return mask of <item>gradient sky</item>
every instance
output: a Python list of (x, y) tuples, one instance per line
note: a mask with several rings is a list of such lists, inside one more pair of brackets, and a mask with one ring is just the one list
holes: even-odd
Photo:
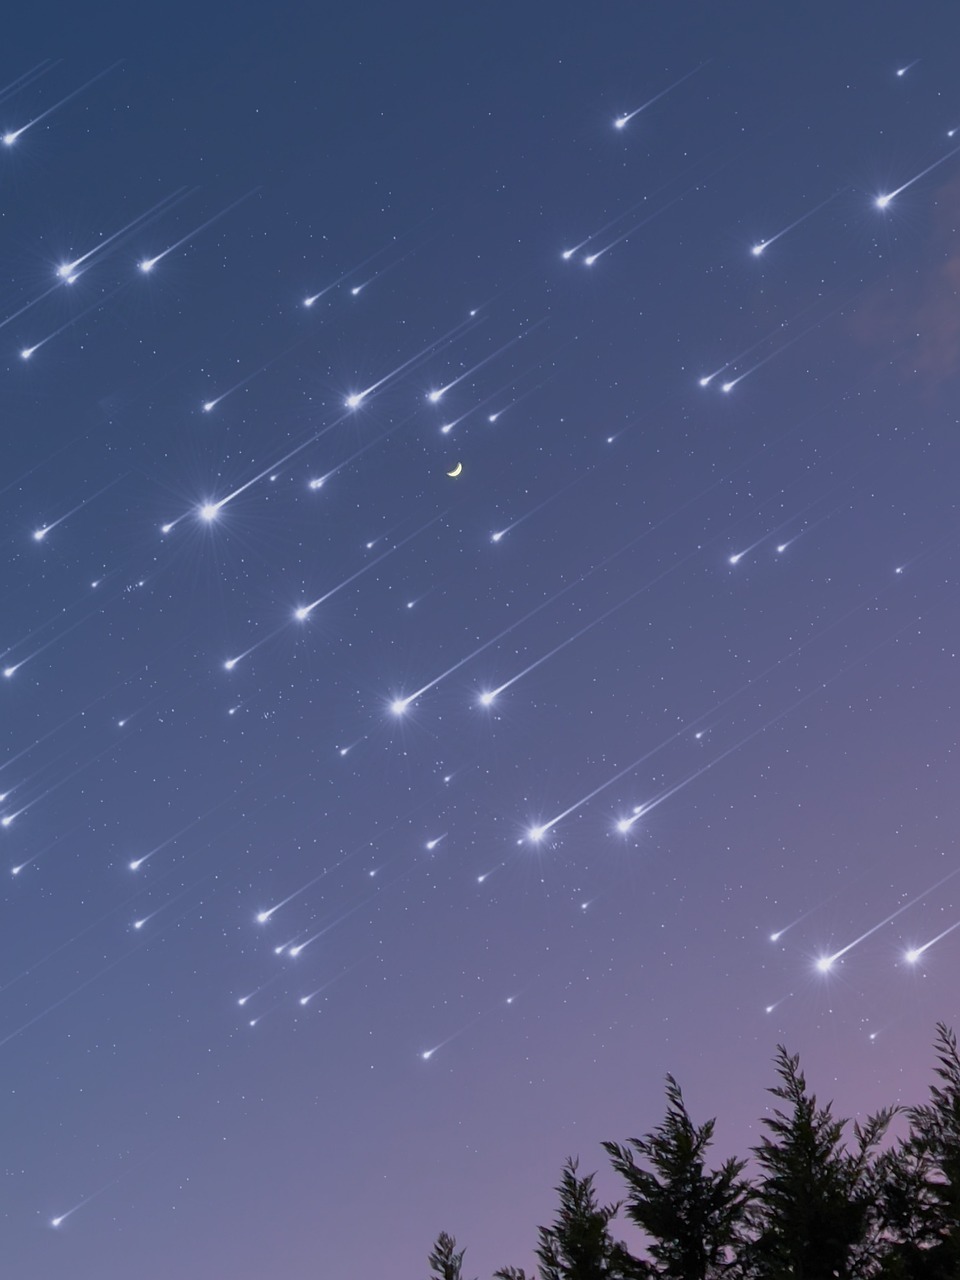
[(663, 1074), (678, 1076), (696, 1119), (719, 1114), (717, 1159), (755, 1143), (777, 1042), (801, 1053), (812, 1085), (847, 1115), (926, 1094), (935, 1020), (957, 1020), (960, 895), (958, 714), (957, 404), (960, 334), (960, 102), (955, 4), (576, 3), (368, 3), (352, 5), (26, 6), (6, 18), (0, 74), (0, 174), (2, 407), (0, 677), (0, 1044), (4, 1271), (33, 1280), (390, 1276), (417, 1280), (439, 1229), (467, 1245), (469, 1275), (529, 1262), (565, 1156), (601, 1166), (600, 1141), (642, 1133), (661, 1119)]

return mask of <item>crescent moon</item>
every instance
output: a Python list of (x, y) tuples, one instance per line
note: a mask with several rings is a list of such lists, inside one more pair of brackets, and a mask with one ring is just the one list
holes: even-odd
[(447, 472), (446, 474), (451, 478), (456, 477), (460, 475), (462, 471), (462, 462), (458, 462), (453, 470)]

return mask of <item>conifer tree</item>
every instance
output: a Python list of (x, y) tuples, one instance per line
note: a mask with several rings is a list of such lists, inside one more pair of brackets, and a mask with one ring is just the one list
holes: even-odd
[[(594, 1187), (594, 1174), (578, 1177), (578, 1161), (569, 1159), (564, 1167), (560, 1183), (556, 1189), (561, 1200), (553, 1226), (538, 1228), (539, 1243), (536, 1252), (541, 1280), (638, 1280), (647, 1273), (623, 1245), (612, 1238), (608, 1225), (618, 1212), (619, 1205), (599, 1205)], [(521, 1269), (505, 1268), (495, 1273), (497, 1280), (529, 1280)]]
[[(621, 1206), (598, 1203), (593, 1176), (579, 1177), (577, 1160), (567, 1160), (557, 1189), (560, 1203), (553, 1225), (538, 1228), (538, 1280), (791, 1280), (960, 1280), (960, 1055), (955, 1035), (942, 1023), (937, 1025), (935, 1081), (926, 1104), (906, 1109), (911, 1132), (896, 1145), (880, 1150), (896, 1109), (884, 1109), (847, 1131), (847, 1121), (834, 1118), (831, 1104), (821, 1107), (808, 1089), (798, 1058), (779, 1046), (775, 1059), (779, 1083), (768, 1091), (782, 1104), (762, 1121), (766, 1132), (753, 1152), (759, 1172), (752, 1184), (742, 1177), (746, 1162), (731, 1158), (713, 1172), (706, 1167), (706, 1153), (713, 1140), (714, 1121), (694, 1126), (676, 1081), (668, 1075), (665, 1121), (643, 1138), (603, 1145), (627, 1187), (625, 1214), (646, 1234), (649, 1261), (637, 1259), (611, 1235), (610, 1226)], [(429, 1257), (433, 1280), (462, 1280), (464, 1251), (448, 1233), (440, 1233)], [(495, 1273), (497, 1280), (535, 1280), (521, 1269), (508, 1266)]]
[(466, 1249), (456, 1251), (456, 1239), (445, 1232), (441, 1232), (438, 1236), (428, 1259), (429, 1264), (433, 1272), (430, 1280), (462, 1280), (462, 1264)]
[(751, 1194), (749, 1184), (741, 1178), (745, 1162), (730, 1158), (716, 1171), (707, 1170), (704, 1158), (713, 1138), (715, 1123), (712, 1119), (697, 1128), (690, 1119), (677, 1080), (667, 1076), (667, 1115), (660, 1126), (642, 1138), (630, 1139), (625, 1146), (604, 1142), (614, 1168), (625, 1180), (628, 1191), (625, 1214), (650, 1237), (648, 1251), (654, 1263), (648, 1274), (670, 1280), (710, 1280), (727, 1272), (732, 1265), (732, 1253), (740, 1239)]
[(781, 1045), (775, 1059), (781, 1083), (769, 1091), (788, 1105), (762, 1121), (767, 1131), (754, 1153), (761, 1171), (753, 1220), (755, 1235), (745, 1253), (746, 1273), (761, 1280), (860, 1280), (876, 1273), (880, 1251), (878, 1215), (879, 1175), (876, 1152), (894, 1113), (887, 1109), (853, 1127), (856, 1149), (848, 1152), (843, 1139), (846, 1122), (833, 1117), (831, 1104), (819, 1108), (815, 1095), (809, 1094), (797, 1057), (789, 1055)]
[(931, 1086), (929, 1102), (906, 1110), (912, 1130), (888, 1176), (885, 1204), (887, 1224), (895, 1236), (886, 1273), (914, 1280), (956, 1280), (960, 1275), (960, 1057), (955, 1034), (940, 1022), (934, 1045), (937, 1063), (935, 1073), (941, 1083)]

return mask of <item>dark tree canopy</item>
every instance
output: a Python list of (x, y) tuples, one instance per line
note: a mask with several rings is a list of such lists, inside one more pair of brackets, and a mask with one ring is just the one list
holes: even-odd
[(428, 1261), (433, 1273), (431, 1280), (462, 1280), (462, 1264), (465, 1253), (465, 1249), (457, 1251), (455, 1238), (445, 1232), (441, 1232), (438, 1237), (429, 1256)]
[(780, 1046), (775, 1060), (780, 1082), (769, 1091), (787, 1105), (762, 1121), (767, 1131), (754, 1152), (760, 1171), (754, 1215), (755, 1234), (746, 1251), (751, 1273), (761, 1280), (819, 1280), (831, 1277), (846, 1280), (865, 1274), (875, 1223), (874, 1154), (890, 1123), (892, 1110), (870, 1117), (863, 1127), (853, 1125), (855, 1148), (849, 1152), (843, 1140), (847, 1121), (834, 1119), (831, 1103), (821, 1108), (815, 1096), (809, 1093), (798, 1060)]
[[(752, 1151), (756, 1173), (748, 1179), (746, 1161), (730, 1157), (717, 1168), (708, 1168), (707, 1157), (714, 1138), (715, 1120), (696, 1125), (690, 1118), (677, 1080), (667, 1076), (665, 1119), (644, 1137), (602, 1144), (626, 1189), (623, 1202), (605, 1205), (598, 1200), (593, 1173), (581, 1177), (577, 1160), (567, 1160), (556, 1190), (560, 1202), (552, 1225), (538, 1228), (536, 1252), (539, 1280), (960, 1280), (960, 1057), (954, 1032), (938, 1023), (935, 1042), (935, 1080), (926, 1103), (904, 1109), (910, 1132), (898, 1142), (884, 1145), (896, 1108), (882, 1109), (860, 1125), (834, 1117), (832, 1103), (821, 1105), (809, 1090), (798, 1058), (779, 1046), (774, 1061), (778, 1081), (770, 1090), (778, 1105), (762, 1119), (764, 1134)], [(462, 1280), (463, 1253), (452, 1236), (441, 1232), (429, 1257), (434, 1280)], [(637, 1253), (615, 1238), (610, 1226), (621, 1213), (643, 1236)], [(534, 1280), (525, 1270), (510, 1266), (495, 1272), (495, 1280)]]
[[(601, 1206), (598, 1202), (594, 1187), (594, 1174), (578, 1177), (578, 1161), (569, 1159), (564, 1167), (560, 1183), (556, 1189), (560, 1202), (554, 1225), (538, 1229), (539, 1242), (536, 1252), (541, 1280), (631, 1280), (646, 1273), (624, 1246), (614, 1241), (609, 1230), (609, 1223), (617, 1214), (620, 1205)], [(497, 1280), (527, 1280), (523, 1272), (513, 1268), (504, 1268), (496, 1273)]]
[(603, 1144), (627, 1187), (626, 1215), (650, 1237), (649, 1253), (657, 1266), (656, 1274), (672, 1280), (705, 1280), (723, 1270), (730, 1250), (737, 1244), (750, 1196), (750, 1186), (740, 1178), (746, 1162), (730, 1159), (714, 1172), (706, 1169), (705, 1156), (714, 1136), (714, 1119), (696, 1127), (690, 1119), (677, 1080), (667, 1076), (667, 1114), (660, 1126), (644, 1137), (631, 1139), (623, 1146), (608, 1141)]

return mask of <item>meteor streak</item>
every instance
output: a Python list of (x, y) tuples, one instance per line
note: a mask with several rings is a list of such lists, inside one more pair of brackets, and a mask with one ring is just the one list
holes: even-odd
[(324, 936), (357, 912), (374, 901), (379, 897), (379, 890), (361, 901), (302, 942), (298, 943), (294, 946), (289, 947), (288, 954), (295, 959), (310, 945)]
[[(317, 301), (364, 267), (388, 251), (392, 247), (392, 243), (370, 255), (344, 273), (331, 283), (315, 294), (307, 297), (303, 301), (303, 305), (308, 308), (312, 307)], [(375, 276), (350, 290), (352, 296), (356, 296), (377, 276)], [(407, 257), (409, 252), (392, 265), (397, 265)], [(388, 267), (383, 270), (391, 269)]]
[[(373, 847), (388, 834), (415, 814), (421, 806), (416, 806), (404, 814), (372, 840), (365, 840), (332, 865), (313, 877), (270, 908), (258, 912), (255, 918), (258, 924), (267, 924), (274, 914), (359, 854)], [(295, 939), (277, 949), (278, 954), (287, 948)]]
[(878, 196), (875, 201), (876, 206), (881, 210), (886, 209), (891, 202), (904, 191), (931, 172), (960, 151), (960, 146), (949, 151), (892, 192)]
[(78, 269), (91, 258), (116, 241), (132, 232), (135, 228), (159, 216), (178, 202), (186, 188), (182, 186), (114, 233), (99, 241), (91, 250), (70, 262), (61, 264), (57, 269), (57, 274), (62, 280), (72, 283), (78, 278)]
[[(805, 641), (716, 704), (707, 712), (682, 726), (660, 743), (629, 764), (550, 820), (528, 829), (526, 838), (537, 844), (562, 820), (578, 810), (612, 785), (631, 773), (639, 766), (706, 718), (715, 716), (718, 711), (818, 638), (860, 609), (858, 604), (839, 619)], [(898, 630), (858, 658), (848, 663), (833, 675), (799, 698), (782, 711), (752, 731), (685, 778), (661, 792), (650, 801), (635, 807), (631, 815), (615, 823), (618, 833), (627, 834), (638, 820), (709, 771), (722, 761), (827, 688), (844, 674), (915, 624), (915, 621)]]
[(55, 1229), (60, 1228), (63, 1223), (71, 1216), (107, 1190), (113, 1187), (126, 1174), (124, 1173), (87, 1197), (62, 1214), (50, 1219), (50, 1226)]
[(517, 336), (509, 341), (447, 384), (429, 392), (426, 398), (432, 403), (438, 403), (446, 393), (461, 382), (470, 377), (505, 351), (514, 346), (530, 333), (544, 324), (546, 320), (540, 320)]
[(245, 194), (199, 225), (158, 254), (151, 258), (144, 258), (138, 264), (139, 270), (144, 273), (148, 273), (167, 256), (190, 241), (259, 191), (259, 186)]
[(204, 413), (209, 413), (226, 398), (242, 388), (264, 372), (301, 343), (299, 339), (298, 342), (280, 352), (244, 378), (214, 398), (204, 402), (201, 407)]
[(128, 863), (128, 868), (132, 871), (137, 871), (143, 865), (157, 854), (179, 839), (190, 830), (223, 806), (227, 801), (223, 800), (202, 813), (197, 818), (186, 824), (160, 844), (144, 854)]
[(731, 565), (735, 566), (739, 563), (741, 559), (762, 544), (771, 534), (764, 535), (754, 543), (749, 545), (741, 551), (730, 555), (728, 559)]
[[(229, 503), (263, 479), (276, 473), (277, 469), (348, 419), (349, 414), (343, 414), (321, 430), (312, 434), (281, 457), (270, 464), (223, 498), (213, 502), (204, 503), (198, 511), (203, 512), (204, 507), (214, 511), (213, 518)], [(195, 508), (160, 527), (163, 535), (170, 533), (182, 520), (199, 509)], [(311, 488), (321, 488), (325, 478), (311, 482)], [(208, 515), (202, 518), (209, 520), (212, 516)]]
[(834, 193), (778, 232), (771, 236), (754, 244), (751, 249), (752, 256), (759, 257), (765, 252), (767, 248), (795, 228), (813, 216), (821, 209), (836, 199), (840, 191)]
[(791, 321), (783, 322), (774, 330), (741, 351), (714, 371), (698, 379), (698, 384), (702, 387), (707, 387), (721, 374), (740, 363), (744, 358), (765, 345), (789, 325), (800, 319), (818, 306), (822, 299), (818, 299), (800, 311)]
[(593, 465), (584, 472), (542, 501), (516, 520), (491, 535), (491, 541), (497, 543), (501, 541), (504, 536), (536, 514), (576, 485), (580, 483), (594, 470)]
[(797, 540), (831, 518), (850, 504), (842, 503), (823, 516), (800, 529), (800, 531), (782, 543), (777, 545), (776, 550), (777, 554), (782, 554)]
[(915, 964), (919, 961), (923, 954), (938, 942), (952, 933), (960, 927), (960, 921), (958, 921), (918, 948), (912, 948), (905, 953), (905, 958), (908, 963)]
[[(825, 321), (842, 310), (845, 303), (826, 313), (786, 342), (740, 374), (722, 384), (721, 390), (726, 394), (730, 392), (742, 381), (790, 348), (810, 333), (821, 326)], [(705, 387), (716, 374), (712, 374), (706, 379), (700, 379), (700, 385)], [(728, 368), (736, 361), (732, 361), (724, 368)]]
[(31, 346), (22, 348), (19, 353), (22, 360), (29, 360), (35, 352), (91, 313), (100, 310), (106, 303), (120, 292), (126, 286), (120, 285), (81, 311), (77, 315)]
[(263, 991), (282, 978), (286, 976), (285, 971), (281, 970), (271, 978), (256, 988), (237, 999), (238, 1006), (243, 1007), (252, 999)]
[(92, 85), (122, 64), (120, 60), (96, 75), (29, 121), (18, 129), (4, 133), (1, 139), (4, 145), (11, 146), (28, 130), (68, 103)]
[[(4, 668), (2, 673), (5, 678), (12, 678), (20, 668), (56, 644), (91, 618), (102, 613), (108, 601), (104, 600), (96, 607), (59, 632), (48, 641), (19, 661)], [(34, 636), (43, 631), (50, 625), (49, 621), (42, 624), (12, 646), (3, 651), (3, 656), (19, 648)]]
[(394, 697), (388, 704), (392, 713), (399, 717), (426, 692), (434, 687), (543, 610), (573, 590), (588, 578), (598, 572), (692, 504), (725, 480), (728, 476), (715, 481), (686, 502), (603, 559), (596, 565), (542, 601), (524, 615), (513, 622), (412, 694)]
[(950, 880), (960, 872), (960, 866), (938, 881), (932, 886), (910, 900), (848, 944), (834, 953), (820, 957), (815, 964), (818, 970), (825, 973), (830, 971), (835, 963), (854, 948), (867, 939)]
[(835, 892), (795, 918), (788, 923), (769, 935), (769, 942), (776, 944), (784, 935), (836, 897), (837, 893)]
[(317, 996), (321, 994), (350, 973), (357, 968), (362, 961), (358, 961), (341, 972), (316, 989), (299, 998), (298, 1002), (301, 1006), (305, 1006), (309, 1003)]
[(18, 93), (59, 64), (60, 59), (55, 62), (45, 59), (41, 63), (13, 80), (7, 86), (0, 90), (0, 103)]
[(105, 692), (92, 701), (86, 704), (78, 710), (35, 739), (30, 744), (0, 763), (0, 773), (20, 759), (34, 750), (45, 741), (54, 736), (78, 718), (85, 717), (89, 711), (103, 699), (127, 683), (126, 678), (119, 681)]
[[(564, 261), (568, 261), (583, 248), (617, 225), (622, 223), (638, 209), (647, 204), (659, 194), (667, 189), (693, 169), (698, 167), (699, 162), (694, 162), (654, 190), (650, 192), (575, 245), (562, 251), (560, 256)], [(704, 178), (710, 176), (730, 163), (726, 161), (709, 173), (701, 176), (696, 185), (688, 190), (694, 190), (703, 183)]]
[[(11, 875), (18, 876), (33, 863), (45, 855), (64, 840), (73, 835), (86, 824), (80, 823), (71, 828), (66, 832), (55, 838), (38, 851), (15, 866), (11, 867)], [(15, 979), (0, 986), (0, 991), (5, 990)]]
[(360, 392), (352, 393), (345, 399), (345, 406), (349, 409), (356, 409), (372, 394), (405, 371), (428, 359), (454, 341), (461, 331), (473, 329), (476, 325), (469, 318), (455, 326), (440, 338), (429, 344), (419, 352), (386, 375)]
[(430, 1061), (435, 1054), (501, 1008), (504, 1003), (511, 1007), (515, 1001), (515, 996), (509, 996), (502, 1002), (481, 1012), (450, 1035), (432, 1047), (419, 1053), (419, 1058), (425, 1062)]
[(387, 550), (376, 557), (354, 573), (308, 605), (298, 607), (295, 612), (295, 618), (299, 621), (305, 621), (316, 608), (342, 589), (347, 586), (411, 540), (424, 532), (444, 517), (439, 514)]
[(628, 217), (649, 200), (653, 196), (663, 189), (663, 185), (651, 194), (647, 195), (607, 222), (590, 235), (571, 247), (562, 251), (561, 258), (565, 261), (569, 261), (583, 248)]
[(132, 922), (132, 928), (138, 931), (142, 928), (159, 914), (192, 892), (200, 885), (209, 880), (216, 873), (210, 872), (199, 880), (193, 883), (179, 893), (172, 897), (148, 914)]
[(585, 265), (592, 266), (605, 254), (618, 245), (629, 239), (638, 231), (665, 212), (675, 204), (683, 199), (701, 184), (697, 184), (693, 187), (688, 188), (668, 201), (658, 209), (598, 250), (584, 257), (583, 261)]
[(633, 119), (638, 115), (699, 71), (706, 64), (702, 64), (686, 74), (662, 91), (631, 112), (622, 115), (616, 118), (613, 123), (616, 129), (621, 130)]
[[(339, 285), (347, 278), (360, 268), (356, 267), (350, 269), (330, 284), (315, 294), (307, 297), (303, 301), (304, 307), (310, 308), (320, 299)], [(372, 259), (369, 258), (364, 260), (366, 263)], [(362, 262), (360, 266), (365, 265)]]
[(47, 297), (61, 287), (62, 281), (58, 280), (57, 282), (38, 296), (15, 311), (0, 322), (0, 328), (3, 328), (36, 305)]
[(127, 477), (128, 472), (109, 482), (89, 497), (81, 502), (53, 521), (34, 530), (32, 538), (39, 543), (45, 540), (49, 532), (78, 512), (95, 499)]
[(497, 688), (483, 692), (479, 696), (480, 705), (489, 706), (507, 689), (598, 625), (685, 564), (702, 551), (702, 547), (698, 546), (693, 550), (639, 588), (589, 622)]
[[(41, 802), (106, 755), (116, 750), (119, 743), (115, 742), (98, 753), (85, 759), (83, 763), (14, 812), (4, 815), (0, 820), (0, 826), (9, 827), (15, 820)], [(11, 669), (7, 668), (4, 672), (5, 677)]]
[[(129, 962), (129, 958), (150, 945), (151, 940), (131, 949), (116, 959), (111, 961), (96, 971), (77, 986), (36, 1014), (0, 1040), (0, 1049), (38, 1022), (63, 1005), (118, 966)], [(176, 917), (167, 928), (172, 927), (192, 912), (199, 909), (203, 904), (198, 903)], [(59, 1217), (61, 1222), (66, 1218), (66, 1214)], [(75, 1206), (71, 1213), (81, 1206)]]
[[(780, 530), (798, 518), (795, 514), (770, 530), (759, 539), (742, 550), (729, 556), (728, 561), (731, 565), (735, 566), (747, 555)], [(838, 507), (814, 523), (819, 524), (825, 519), (829, 518), (841, 508)], [(816, 500), (806, 506), (800, 514), (809, 509), (820, 500)], [(791, 544), (787, 542), (777, 548), (778, 552), (785, 549)], [(797, 534), (791, 542), (801, 535)], [(810, 528), (815, 527), (811, 524)]]

